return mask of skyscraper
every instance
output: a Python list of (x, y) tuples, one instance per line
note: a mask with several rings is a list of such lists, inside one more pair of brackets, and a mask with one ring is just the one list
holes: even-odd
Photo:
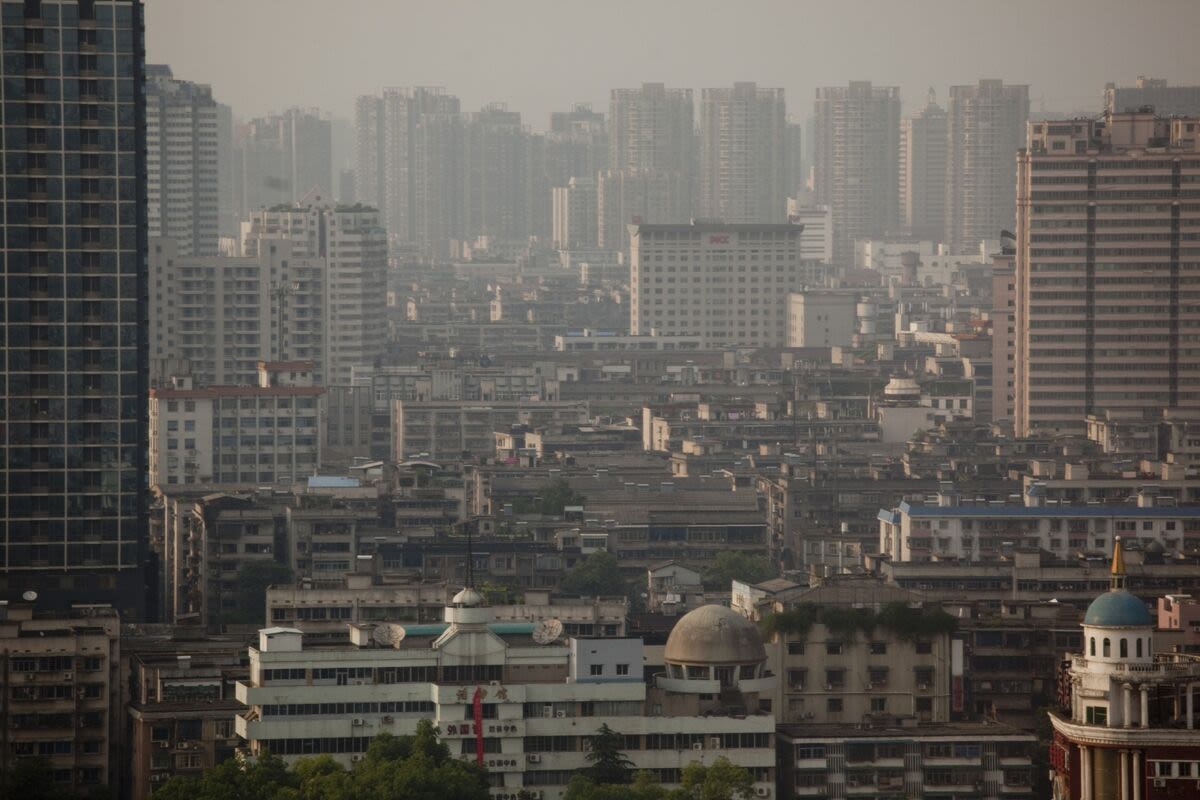
[(6, 358), (1, 369), (0, 437), (4, 509), (0, 517), (0, 595), (9, 600), (30, 589), (39, 593), (39, 604), (61, 607), (73, 602), (110, 603), (137, 620), (146, 606), (147, 522), (144, 495), (147, 443), (147, 347), (146, 196), (143, 10), (139, 0), (55, 0), (12, 2), (2, 2), (4, 112), (2, 123), (7, 191), (0, 198), (7, 308), (2, 326)]
[(882, 237), (898, 221), (898, 170), (900, 107), (899, 89), (895, 87), (873, 87), (871, 83), (854, 81), (846, 87), (820, 88), (816, 91), (814, 153), (816, 204), (830, 206), (832, 216), (834, 260), (839, 264), (849, 265), (855, 239)]
[(594, 248), (598, 246), (597, 222), (598, 218), (596, 181), (591, 178), (571, 178), (566, 186), (553, 187), (553, 245), (561, 249)]
[(700, 120), (700, 216), (734, 222), (780, 223), (785, 220), (788, 175), (786, 110), (783, 89), (759, 88), (754, 82), (741, 82), (730, 88), (703, 89), (702, 94)]
[(1005, 85), (999, 80), (980, 80), (976, 86), (951, 86), (947, 114), (947, 170), (945, 212), (946, 220), (945, 242), (954, 253), (975, 252), (981, 239), (997, 239), (1002, 229), (1011, 231), (1014, 220), (1015, 183), (1013, 179), (1015, 154), (1024, 146), (1025, 126), (1029, 116), (1029, 93), (1026, 85)]
[(330, 121), (317, 110), (293, 108), (283, 113), (254, 119), (240, 128), (237, 145), (238, 150), (240, 193), (239, 216), (244, 220), (252, 211), (284, 203), (297, 203), (315, 188), (327, 193), (332, 191), (332, 130)]
[(1030, 122), (1028, 144), (1017, 160), (1017, 243), (1015, 263), (1015, 429), (1020, 437), (1035, 431), (1083, 433), (1086, 415), (1110, 412), (1152, 417), (1169, 408), (1200, 409), (1200, 361), (1193, 344), (1200, 339), (1200, 319), (1191, 282), (1199, 264), (1190, 232), (1200, 225), (1200, 209), (1187, 199), (1200, 179), (1200, 118), (1165, 118), (1142, 112), (1109, 114), (1104, 120), (1082, 119)]
[(901, 121), (899, 174), (900, 186), (900, 221), (912, 236), (939, 242), (945, 229), (947, 115), (945, 111), (938, 106), (931, 88), (925, 108), (912, 116)]
[(147, 188), (149, 237), (172, 237), (181, 255), (211, 255), (217, 252), (220, 232), (221, 180), (225, 171), (223, 161), (231, 154), (222, 148), (222, 126), (230, 123), (230, 115), (213, 98), (210, 86), (174, 79), (171, 69), (164, 65), (149, 65), (147, 69), (146, 89), (147, 103)]
[(501, 104), (492, 104), (477, 112), (465, 116), (463, 141), (464, 213), (462, 236), (469, 240), (482, 236), (489, 236), (505, 242), (523, 241), (529, 234), (528, 182), (529, 178), (527, 136), (519, 112), (510, 111)]

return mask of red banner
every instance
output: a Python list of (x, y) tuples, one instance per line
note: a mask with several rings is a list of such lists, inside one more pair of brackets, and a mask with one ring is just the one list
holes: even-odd
[(476, 740), (476, 750), (477, 762), (481, 767), (484, 762), (483, 712), (482, 695), (481, 690), (478, 686), (473, 697), (473, 714), (475, 726)]

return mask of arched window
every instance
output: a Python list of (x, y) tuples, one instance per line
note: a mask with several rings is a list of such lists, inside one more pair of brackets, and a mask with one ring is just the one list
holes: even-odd
[(1104, 638), (1102, 644), (1102, 653), (1103, 657), (1111, 657), (1111, 644), (1109, 638)]
[(1119, 645), (1120, 657), (1124, 658), (1128, 658), (1128, 640), (1123, 637), (1120, 640)]
[(1140, 659), (1143, 655), (1143, 642), (1140, 636), (1136, 641), (1136, 656)]
[(1090, 637), (1090, 650), (1089, 655), (1093, 657), (1096, 656), (1096, 641), (1095, 637)]

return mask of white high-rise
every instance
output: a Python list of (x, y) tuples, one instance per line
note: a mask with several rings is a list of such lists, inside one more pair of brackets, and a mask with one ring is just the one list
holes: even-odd
[(937, 241), (943, 236), (945, 227), (947, 114), (937, 104), (931, 88), (925, 107), (916, 114), (902, 120), (900, 135), (899, 186), (900, 215), (903, 226), (913, 237)]
[(701, 216), (731, 222), (771, 223), (784, 221), (786, 210), (788, 187), (787, 128), (784, 89), (759, 88), (754, 82), (740, 82), (729, 88), (712, 88), (702, 90), (700, 117), (700, 145), (699, 172)]
[(598, 232), (597, 187), (594, 179), (572, 177), (566, 186), (554, 187), (553, 192), (553, 245), (560, 249), (594, 248), (598, 246)]
[(212, 255), (217, 252), (220, 233), (221, 180), (225, 169), (222, 160), (229, 158), (229, 151), (222, 152), (222, 143), (228, 144), (229, 132), (221, 129), (230, 124), (229, 111), (214, 100), (210, 86), (175, 79), (170, 68), (164, 65), (148, 65), (146, 80), (147, 213), (150, 237), (173, 237), (180, 255)]

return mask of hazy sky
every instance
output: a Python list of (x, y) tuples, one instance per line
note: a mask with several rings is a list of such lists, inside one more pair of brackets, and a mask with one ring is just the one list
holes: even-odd
[(1131, 84), (1138, 74), (1167, 78), (1173, 83), (1200, 83), (1199, 0), (738, 0), (430, 0), (147, 0), (147, 59), (170, 64), (177, 77), (212, 84), (217, 97), (243, 118), (292, 106), (317, 106), (349, 118), (355, 96), (387, 86), (439, 85), (462, 98), (464, 111), (498, 100), (521, 112), (527, 125), (544, 130), (548, 113), (582, 100), (606, 111), (609, 89), (653, 81), (696, 89), (746, 80), (786, 88), (789, 112), (800, 118), (811, 113), (813, 88), (856, 79), (901, 86), (906, 105), (918, 103), (931, 84), (943, 99), (948, 85), (990, 77), (1031, 85), (1032, 110), (1098, 109), (1105, 81)]

